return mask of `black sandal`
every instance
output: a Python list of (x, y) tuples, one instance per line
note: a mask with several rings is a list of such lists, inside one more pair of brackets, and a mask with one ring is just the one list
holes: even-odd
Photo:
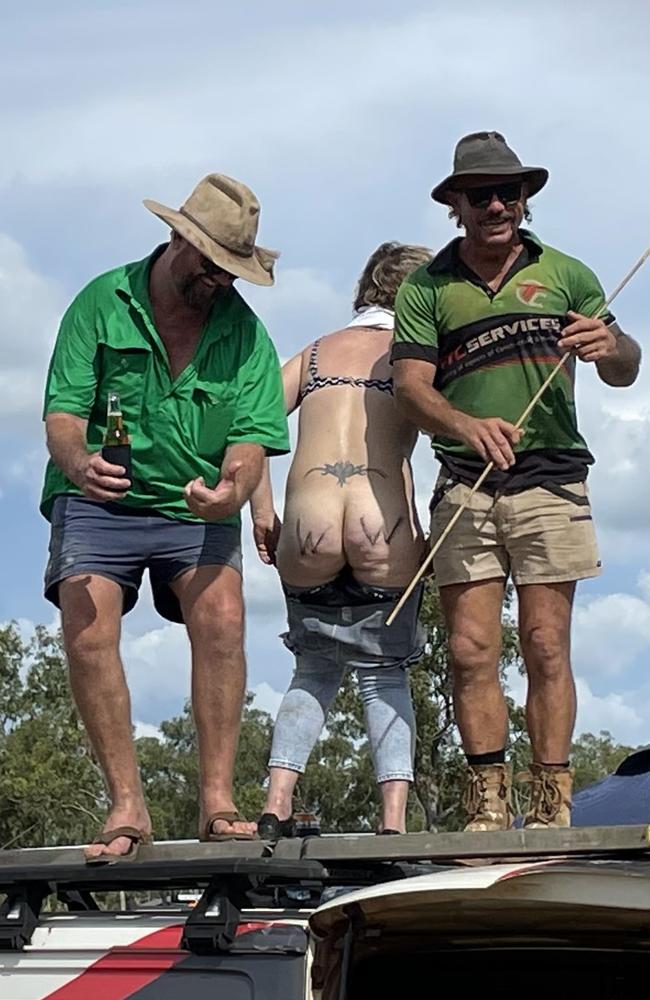
[(287, 820), (280, 820), (277, 815), (270, 813), (264, 813), (258, 821), (257, 826), (258, 837), (262, 840), (272, 841), (276, 841), (282, 838), (292, 838), (296, 836), (296, 824), (292, 815)]

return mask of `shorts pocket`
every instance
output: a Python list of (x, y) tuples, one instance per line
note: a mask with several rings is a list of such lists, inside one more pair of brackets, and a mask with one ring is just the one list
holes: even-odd
[(431, 515), (439, 505), (450, 493), (453, 489), (461, 485), (461, 484), (452, 479), (446, 478), (445, 479), (439, 478), (435, 486), (429, 505), (429, 511)]
[[(570, 502), (580, 508), (590, 508), (590, 500), (585, 482), (580, 482), (563, 485), (551, 483), (546, 483), (542, 485), (542, 489), (563, 500)], [(591, 515), (583, 510), (583, 513), (588, 516), (581, 519), (588, 519)]]
[(326, 622), (327, 613), (323, 608), (323, 613), (317, 616), (313, 609), (292, 598), (287, 598), (287, 612), (288, 630), (281, 636), (286, 647), (294, 653), (302, 653), (306, 652), (321, 653), (332, 649), (332, 642), (337, 622)]

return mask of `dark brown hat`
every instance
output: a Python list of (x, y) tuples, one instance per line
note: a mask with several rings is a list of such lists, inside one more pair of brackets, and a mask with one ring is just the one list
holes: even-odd
[(447, 195), (450, 190), (463, 190), (463, 178), (475, 175), (520, 176), (526, 179), (530, 196), (534, 195), (544, 186), (548, 179), (548, 171), (544, 168), (523, 166), (517, 155), (509, 147), (501, 134), (494, 131), (484, 131), (469, 134), (461, 138), (457, 144), (454, 155), (453, 172), (432, 190), (431, 197), (439, 203), (449, 204)]

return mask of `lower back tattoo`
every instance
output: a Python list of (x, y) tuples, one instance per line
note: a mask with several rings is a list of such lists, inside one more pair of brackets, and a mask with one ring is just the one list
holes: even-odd
[(311, 468), (305, 475), (304, 478), (316, 471), (320, 471), (322, 476), (331, 475), (336, 478), (340, 487), (343, 487), (351, 477), (356, 476), (366, 477), (371, 473), (377, 474), (383, 478), (387, 478), (386, 474), (380, 470), (375, 468), (370, 468), (363, 464), (356, 465), (348, 461), (339, 461), (333, 464), (325, 463), (324, 465)]

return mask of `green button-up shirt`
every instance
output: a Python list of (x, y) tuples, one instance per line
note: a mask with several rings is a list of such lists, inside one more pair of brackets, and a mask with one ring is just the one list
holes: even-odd
[[(122, 503), (131, 507), (148, 508), (177, 519), (197, 521), (184, 501), (183, 488), (189, 480), (202, 475), (209, 486), (215, 486), (227, 446), (248, 441), (262, 445), (269, 455), (286, 453), (290, 448), (279, 358), (265, 327), (234, 288), (218, 300), (205, 327), (191, 363), (173, 380), (165, 348), (155, 327), (148, 289), (150, 266), (164, 246), (143, 260), (122, 266), (96, 278), (75, 298), (63, 317), (48, 371), (43, 415), (63, 411), (88, 420), (87, 438), (89, 450), (100, 449), (106, 426), (107, 392), (119, 392), (124, 418), (132, 443), (132, 485)], [(80, 491), (50, 459), (46, 470), (40, 509), (48, 520), (55, 497), (62, 494), (80, 495)], [(237, 524), (238, 515), (222, 522)]]

